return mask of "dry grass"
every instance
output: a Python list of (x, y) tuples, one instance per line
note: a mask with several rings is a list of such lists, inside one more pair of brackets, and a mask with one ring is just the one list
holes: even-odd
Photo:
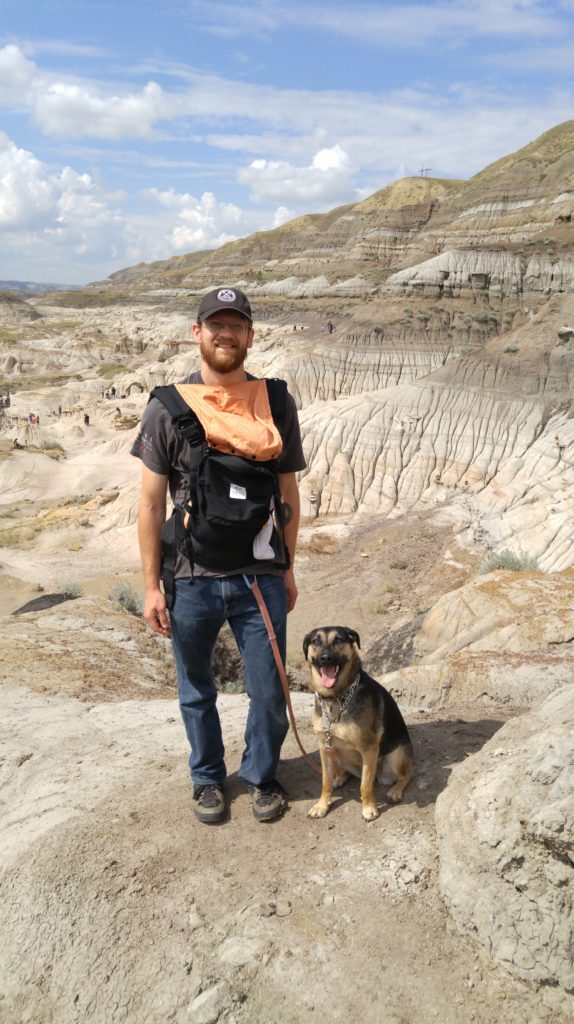
[(89, 525), (89, 516), (84, 505), (69, 504), (63, 507), (44, 509), (24, 519), (9, 525), (0, 527), (0, 547), (13, 548), (21, 548), (29, 544), (43, 532), (71, 527), (83, 527)]
[(300, 551), (310, 554), (325, 555), (333, 555), (338, 551), (341, 545), (341, 540), (328, 533), (316, 531), (311, 537), (301, 541), (298, 546)]

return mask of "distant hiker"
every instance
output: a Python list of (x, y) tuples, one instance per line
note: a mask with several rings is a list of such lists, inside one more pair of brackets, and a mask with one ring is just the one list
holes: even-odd
[[(222, 626), (229, 621), (241, 654), (249, 699), (244, 749), (238, 775), (251, 794), (253, 814), (258, 821), (272, 820), (285, 808), (285, 792), (275, 777), (288, 725), (285, 700), (269, 637), (252, 588), (256, 579), (266, 604), (281, 654), (285, 658), (287, 613), (295, 606), (297, 591), (293, 569), (299, 518), (299, 498), (296, 473), (305, 467), (295, 403), (282, 381), (260, 380), (245, 372), (244, 363), (254, 339), (251, 305), (238, 288), (220, 287), (203, 296), (192, 331), (201, 355), (200, 370), (190, 374), (181, 384), (154, 390), (130, 453), (143, 460), (138, 530), (146, 592), (143, 616), (152, 630), (165, 637), (171, 634), (177, 670), (180, 708), (191, 749), (189, 763), (193, 789), (193, 811), (200, 822), (219, 823), (226, 815), (224, 746), (211, 665), (212, 652)], [(168, 488), (176, 509), (166, 524), (165, 507)], [(226, 505), (225, 519), (211, 519), (208, 515)], [(223, 491), (205, 491), (218, 475)]]
[(112, 386), (110, 390), (111, 397), (115, 397), (116, 395), (116, 387), (114, 386)]
[(62, 413), (62, 408), (61, 404), (59, 405), (58, 406), (58, 416), (61, 417)]
[(329, 321), (327, 326), (329, 334), (332, 334), (334, 330), (334, 326), (332, 322), (330, 321)]
[(84, 426), (89, 426), (90, 422), (90, 418), (88, 413), (85, 413), (83, 418)]

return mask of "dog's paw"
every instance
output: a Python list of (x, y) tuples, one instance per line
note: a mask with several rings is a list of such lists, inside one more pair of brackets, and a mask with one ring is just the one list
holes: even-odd
[(325, 804), (319, 801), (308, 811), (307, 816), (313, 818), (320, 818), (325, 817), (329, 810), (329, 804)]
[(403, 796), (404, 786), (397, 783), (388, 790), (386, 796), (387, 800), (392, 803), (397, 803), (401, 801)]
[(347, 771), (343, 770), (333, 779), (333, 788), (338, 789), (345, 785), (351, 776)]
[(362, 817), (367, 821), (371, 821), (376, 819), (380, 815), (380, 811), (376, 805), (364, 805), (362, 808)]

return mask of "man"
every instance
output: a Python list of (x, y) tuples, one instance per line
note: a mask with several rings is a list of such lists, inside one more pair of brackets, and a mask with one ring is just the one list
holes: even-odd
[[(175, 568), (175, 600), (168, 615), (165, 595), (160, 586), (161, 554), (161, 531), (165, 520), (167, 489), (178, 508), (186, 498), (191, 447), (178, 433), (166, 408), (154, 397), (147, 406), (132, 453), (143, 461), (138, 531), (145, 586), (144, 618), (151, 629), (163, 636), (171, 636), (177, 668), (180, 709), (191, 749), (189, 762), (192, 781), (194, 814), (203, 823), (221, 822), (226, 814), (224, 783), (226, 774), (221, 726), (216, 705), (217, 693), (211, 673), (211, 656), (220, 629), (227, 620), (237, 641), (244, 667), (249, 704), (245, 733), (245, 747), (238, 775), (251, 793), (253, 814), (260, 822), (275, 819), (285, 807), (285, 793), (275, 777), (281, 749), (288, 727), (284, 694), (266, 628), (249, 582), (255, 575), (270, 615), (283, 661), (286, 648), (286, 614), (295, 606), (297, 591), (293, 569), (299, 520), (299, 498), (296, 473), (305, 467), (294, 398), (288, 394), (281, 452), (278, 465), (278, 482), (282, 501), (292, 514), (271, 551), (266, 544), (262, 561), (255, 559), (238, 569), (217, 571), (193, 564), (180, 551)], [(221, 287), (206, 294), (200, 304), (192, 332), (201, 354), (200, 370), (188, 376), (181, 384), (214, 385), (233, 398), (244, 382), (256, 379), (245, 372), (244, 363), (254, 339), (250, 302), (238, 288)], [(289, 568), (285, 569), (285, 554), (282, 543), (289, 553)]]

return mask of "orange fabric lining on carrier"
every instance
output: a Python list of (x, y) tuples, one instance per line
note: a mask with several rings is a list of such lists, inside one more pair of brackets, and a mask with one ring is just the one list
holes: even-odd
[(206, 440), (210, 446), (228, 454), (236, 454), (259, 460), (269, 460), (277, 457), (283, 449), (282, 437), (273, 420), (265, 380), (253, 380), (226, 385), (178, 384), (174, 385), (182, 398), (197, 416), (206, 432)]

